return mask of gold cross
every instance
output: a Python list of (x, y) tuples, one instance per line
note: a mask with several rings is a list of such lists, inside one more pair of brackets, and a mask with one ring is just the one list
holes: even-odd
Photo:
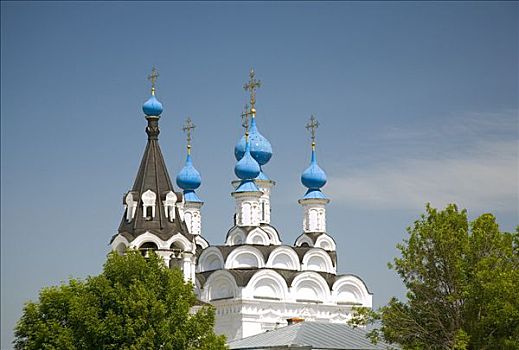
[(315, 134), (316, 130), (319, 126), (319, 123), (316, 118), (312, 115), (311, 116), (309, 121), (305, 126), (307, 130), (311, 133), (312, 145), (314, 148), (315, 144)]
[(255, 96), (257, 88), (261, 87), (261, 81), (255, 79), (255, 74), (254, 69), (251, 68), (249, 75), (249, 79), (248, 83), (244, 84), (243, 89), (250, 92), (250, 96), (251, 112), (255, 114), (255, 104), (256, 100)]
[(196, 125), (192, 123), (192, 121), (190, 117), (187, 117), (187, 118), (182, 129), (183, 131), (187, 133), (187, 145), (188, 151), (190, 150), (191, 146), (192, 135), (191, 134), (195, 127), (196, 129)]
[(147, 77), (150, 81), (152, 85), (152, 94), (154, 94), (155, 90), (155, 84), (156, 80), (159, 76), (159, 75), (155, 67), (153, 66), (151, 73), (148, 77)]

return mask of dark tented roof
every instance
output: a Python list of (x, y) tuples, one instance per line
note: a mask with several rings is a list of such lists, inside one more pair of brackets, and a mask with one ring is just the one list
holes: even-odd
[[(128, 223), (124, 213), (118, 232), (130, 241), (139, 235), (147, 231), (154, 233), (162, 239), (166, 240), (177, 233), (182, 233), (191, 241), (193, 237), (189, 232), (184, 222), (178, 219), (180, 217), (177, 209), (176, 212), (176, 219), (172, 223), (165, 215), (165, 211), (162, 203), (166, 195), (170, 191), (174, 191), (158, 141), (159, 128), (158, 125), (158, 117), (147, 117), (148, 123), (146, 130), (148, 136), (148, 140), (137, 175), (131, 192), (133, 195), (134, 200), (138, 201), (136, 212), (133, 220)], [(150, 220), (143, 217), (142, 194), (148, 190), (153, 191), (157, 196), (155, 210), (155, 217)], [(182, 195), (177, 193), (177, 198)]]
[(380, 342), (375, 345), (370, 342), (366, 337), (366, 330), (359, 328), (353, 328), (345, 324), (341, 323), (302, 322), (296, 324), (244, 338), (240, 340), (233, 341), (228, 344), (230, 349), (252, 349), (287, 348), (293, 348), (302, 347), (310, 349), (365, 350), (378, 350), (387, 349), (387, 344)]

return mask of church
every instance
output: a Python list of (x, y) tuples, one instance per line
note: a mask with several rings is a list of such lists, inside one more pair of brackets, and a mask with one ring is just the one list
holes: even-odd
[(372, 294), (359, 276), (351, 274), (337, 274), (337, 248), (332, 234), (326, 231), (326, 208), (330, 201), (322, 189), (327, 181), (326, 173), (318, 166), (315, 131), (319, 124), (313, 115), (306, 127), (311, 133), (310, 163), (301, 175), (301, 183), (306, 188), (298, 202), (302, 208), (302, 232), (292, 245), (284, 243), (281, 235), (270, 220), (271, 207), (270, 198), (276, 183), (263, 172), (272, 155), (271, 143), (260, 133), (256, 116), (256, 90), (261, 84), (252, 69), (244, 87), (250, 94), (250, 101), (242, 115), (244, 130), (234, 149), (236, 163), (234, 171), (237, 179), (231, 180), (234, 190), (231, 194), (235, 202), (234, 223), (227, 233), (222, 232), (223, 245), (212, 245), (204, 238), (202, 227), (203, 202), (196, 192), (202, 182), (201, 176), (194, 166), (191, 154), (191, 132), (194, 126), (189, 118), (183, 128), (187, 135), (187, 152), (185, 164), (176, 177), (176, 184), (181, 191), (176, 191), (168, 172), (158, 141), (160, 131), (159, 124), (163, 108), (155, 93), (155, 84), (158, 74), (154, 68), (149, 77), (151, 84), (151, 95), (142, 107), (146, 121), (147, 144), (133, 186), (122, 198), (124, 213), (117, 233), (111, 238), (111, 248), (122, 255), (127, 248), (138, 249), (145, 255), (151, 250), (163, 258), (167, 267), (180, 267), (186, 281), (191, 282), (200, 301), (214, 306), (216, 314), (215, 333), (224, 334), (230, 342), (280, 328), (299, 321), (334, 324), (347, 322), (354, 306), (372, 307)]

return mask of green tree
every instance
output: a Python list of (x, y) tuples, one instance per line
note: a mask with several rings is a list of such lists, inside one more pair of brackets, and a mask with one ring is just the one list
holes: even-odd
[(225, 337), (213, 334), (214, 310), (209, 306), (203, 306), (196, 312), (190, 312), (197, 301), (191, 284), (185, 283), (179, 269), (167, 269), (161, 258), (154, 254), (150, 254), (149, 258), (144, 258), (136, 251), (128, 251), (123, 257), (115, 253), (109, 255), (101, 274), (82, 281), (73, 279), (67, 284), (41, 289), (38, 303), (30, 302), (25, 305), (23, 314), (16, 327), (14, 345), (16, 349), (199, 349), (225, 349)]
[(483, 214), (472, 222), (468, 222), (466, 210), (460, 210), (452, 204), (440, 211), (427, 205), (425, 214), (408, 229), (409, 237), (397, 246), (401, 254), (389, 267), (395, 270), (402, 279), (407, 291), (407, 302), (392, 298), (387, 305), (376, 311), (358, 308), (350, 323), (354, 325), (371, 324), (377, 325), (370, 334), (373, 340), (383, 339), (387, 342), (396, 343), (406, 349), (519, 349), (519, 229), (514, 233), (501, 232), (493, 214)]

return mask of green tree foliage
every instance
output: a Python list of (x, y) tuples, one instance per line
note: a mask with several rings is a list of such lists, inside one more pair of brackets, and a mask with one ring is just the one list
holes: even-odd
[(407, 302), (392, 298), (387, 305), (376, 311), (358, 309), (350, 323), (356, 325), (369, 323), (379, 325), (370, 334), (373, 340), (381, 338), (387, 342), (396, 343), (407, 349), (519, 349), (519, 229), (514, 233), (500, 232), (494, 216), (490, 214), (483, 214), (472, 222), (468, 222), (466, 210), (460, 210), (452, 204), (442, 211), (426, 206), (426, 213), (408, 229), (409, 238), (397, 246), (401, 254), (389, 267), (395, 270), (402, 279), (407, 291)]
[(38, 303), (30, 302), (25, 305), (23, 314), (16, 327), (14, 344), (16, 349), (199, 349), (225, 349), (225, 337), (213, 334), (214, 310), (209, 306), (202, 307), (195, 313), (189, 312), (197, 302), (191, 284), (184, 283), (182, 273), (177, 269), (167, 269), (159, 256), (152, 254), (146, 259), (135, 251), (129, 251), (123, 257), (114, 253), (110, 254), (100, 275), (88, 278), (84, 281), (70, 280), (68, 284), (41, 289)]

